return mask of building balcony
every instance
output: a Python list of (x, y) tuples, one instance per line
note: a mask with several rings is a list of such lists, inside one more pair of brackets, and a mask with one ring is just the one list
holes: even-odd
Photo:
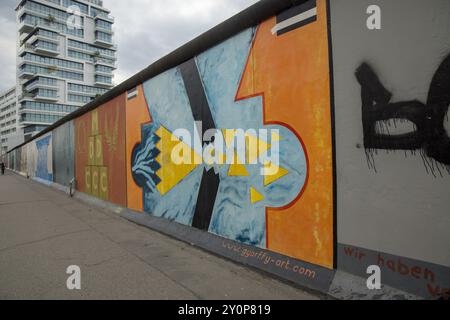
[(32, 71), (26, 70), (20, 70), (18, 73), (18, 77), (22, 79), (26, 79), (28, 80), (33, 78), (37, 76), (37, 73)]
[(27, 99), (32, 100), (34, 96), (34, 94), (33, 94), (28, 91), (26, 92), (25, 92), (18, 96), (18, 100), (19, 102)]
[(101, 80), (103, 79), (98, 79), (96, 78), (94, 82), (95, 85), (105, 88), (109, 88), (108, 89), (113, 87), (114, 86), (111, 79), (111, 81)]
[(56, 102), (60, 99), (59, 98), (58, 96), (46, 96), (37, 94), (32, 98), (36, 101), (45, 102)]
[(71, 90), (69, 89), (67, 92), (69, 93), (67, 94), (80, 95), (88, 97), (94, 97), (98, 94), (97, 93), (89, 92), (83, 92)]
[(100, 76), (113, 77), (112, 70), (111, 72), (99, 70), (95, 70), (94, 74)]
[(26, 44), (31, 44), (37, 41), (38, 40), (42, 40), (53, 43), (58, 44), (59, 44), (58, 35), (58, 33), (54, 31), (47, 30), (43, 28), (36, 26), (26, 37), (21, 40), (20, 46), (22, 46)]
[(102, 65), (110, 67), (114, 69), (114, 70), (117, 69), (116, 63), (114, 62), (112, 63), (101, 59), (101, 58), (94, 60), (94, 64), (95, 66), (100, 65)]
[(95, 31), (98, 31), (110, 34), (110, 35), (114, 35), (114, 31), (111, 29), (104, 28), (100, 26), (96, 25), (95, 26)]
[(44, 125), (48, 126), (52, 124), (52, 122), (50, 122), (43, 120), (38, 120), (24, 119), (20, 119), (19, 122), (22, 129), (25, 126), (37, 124), (40, 125)]
[(19, 33), (29, 33), (33, 31), (38, 25), (37, 23), (32, 23), (26, 20), (25, 20), (19, 23)]
[(109, 22), (114, 23), (115, 19), (114, 17), (109, 15), (103, 14), (97, 14), (97, 15), (93, 17), (95, 21), (98, 20), (104, 20)]
[(34, 52), (47, 55), (53, 56), (57, 56), (60, 54), (58, 50), (59, 49), (55, 49), (48, 47), (47, 47), (40, 45), (35, 45), (33, 49)]
[[(33, 93), (33, 98), (35, 101), (50, 102), (57, 102), (59, 99), (59, 97), (56, 90), (48, 90), (42, 89), (38, 89), (31, 93)], [(52, 91), (49, 93), (45, 91), (47, 91)]]
[(38, 80), (36, 81), (35, 81), (25, 85), (25, 90), (29, 92), (33, 91), (33, 90), (41, 88), (44, 89), (55, 89), (57, 88), (57, 84), (51, 84), (47, 82), (45, 83)]
[(113, 44), (112, 40), (107, 40), (103, 38), (100, 38), (96, 36), (94, 42), (97, 45), (108, 48), (115, 48), (117, 47)]
[(103, 1), (101, 0), (85, 0), (88, 2), (92, 4), (97, 5), (101, 7), (103, 7)]

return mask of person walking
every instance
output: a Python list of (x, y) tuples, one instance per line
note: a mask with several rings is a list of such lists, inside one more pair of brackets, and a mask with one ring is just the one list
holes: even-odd
[(4, 162), (1, 162), (0, 166), (1, 168), (2, 175), (4, 175), (5, 171), (5, 166)]

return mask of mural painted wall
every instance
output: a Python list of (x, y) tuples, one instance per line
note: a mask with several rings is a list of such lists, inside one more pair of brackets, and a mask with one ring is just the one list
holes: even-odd
[(24, 147), (20, 148), (20, 169), (19, 171), (24, 174), (26, 174), (27, 170), (27, 150), (26, 146), (22, 146)]
[[(395, 274), (411, 287), (420, 287), (421, 293), (432, 295), (450, 286), (450, 231), (449, 209), (447, 200), (450, 188), (449, 159), (450, 146), (448, 112), (450, 101), (450, 2), (443, 0), (422, 1), (418, 0), (378, 1), (342, 0), (331, 5), (336, 122), (337, 166), (338, 239), (341, 244), (338, 267), (354, 268), (359, 265), (362, 270), (367, 263), (378, 263), (386, 268), (385, 276)], [(371, 4), (378, 4), (382, 11), (382, 29), (369, 31), (365, 26), (368, 15), (361, 14)], [(358, 247), (363, 256), (374, 258), (359, 259), (354, 258), (356, 251), (353, 247)], [(380, 260), (375, 252), (380, 252)], [(415, 274), (411, 272), (416, 265)]]
[(125, 93), (94, 110), (85, 114), (74, 120), (75, 130), (75, 168), (77, 184), (77, 189), (82, 192), (90, 194), (97, 197), (123, 206), (127, 206), (125, 150)]
[(151, 120), (144, 92), (143, 86), (141, 85), (132, 90), (127, 94), (126, 103), (126, 156), (127, 192), (127, 204), (128, 208), (141, 212), (144, 212), (143, 199), (143, 190), (136, 182), (133, 178), (133, 169), (132, 167), (133, 163), (132, 154), (134, 147), (142, 142), (142, 126), (149, 124)]
[(15, 167), (17, 171), (21, 172), (22, 156), (21, 148), (20, 148), (16, 150), (15, 161)]
[(31, 178), (36, 176), (37, 160), (38, 154), (36, 145), (35, 141), (33, 141), (24, 146), (26, 150), (27, 158), (27, 168), (26, 175)]
[[(331, 268), (333, 264), (333, 181), (327, 25), (326, 1), (309, 1), (263, 23), (256, 28), (248, 29), (179, 66), (145, 82), (142, 87), (145, 97), (129, 101), (127, 107), (127, 130), (133, 134), (127, 134), (127, 156), (131, 163), (134, 184), (140, 186), (141, 192), (136, 187), (128, 193), (137, 196), (134, 208), (142, 208), (153, 215), (173, 220), (234, 240), (264, 248)], [(247, 134), (246, 158), (258, 158), (273, 151), (273, 144), (279, 145), (279, 162), (276, 174), (259, 174), (272, 163), (218, 163), (212, 165), (204, 161), (204, 149), (215, 143), (200, 140), (210, 128), (225, 133), (228, 146), (234, 138), (234, 129), (250, 130), (277, 129), (276, 134), (266, 137)], [(192, 139), (188, 141), (182, 140), (194, 160), (191, 164), (175, 165), (170, 156), (180, 139), (174, 132), (182, 128)], [(282, 28), (282, 22), (297, 14), (312, 10), (317, 12), (309, 21), (287, 29)], [(256, 141), (258, 151), (249, 150), (251, 141)]]
[[(36, 161), (35, 171), (32, 177), (42, 179), (48, 181), (53, 182), (53, 171), (52, 148), (52, 134), (50, 133), (43, 137), (38, 139), (34, 142), (36, 147), (36, 151), (32, 149), (32, 157), (35, 157)], [(35, 151), (37, 153), (37, 157), (36, 155)]]
[[(333, 243), (333, 170), (332, 158), (329, 53), (327, 31), (326, 1), (308, 1), (307, 3), (291, 9), (263, 23), (259, 28), (238, 93), (239, 100), (256, 95), (261, 95), (264, 102), (264, 123), (278, 123), (291, 128), (304, 144), (306, 156), (309, 162), (307, 178), (303, 191), (295, 201), (281, 208), (274, 208), (268, 205), (267, 215), (268, 248), (281, 253), (318, 264), (332, 267)], [(287, 29), (279, 31), (277, 37), (272, 32), (287, 19), (302, 12), (309, 12), (316, 9), (316, 15)]]
[(53, 162), (54, 182), (67, 186), (75, 176), (74, 165), (75, 167), (74, 161), (75, 137), (73, 121), (70, 121), (52, 131), (53, 139)]

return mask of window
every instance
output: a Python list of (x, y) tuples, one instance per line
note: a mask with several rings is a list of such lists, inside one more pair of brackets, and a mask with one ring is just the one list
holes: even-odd
[(76, 110), (78, 108), (77, 107), (66, 105), (50, 103), (37, 102), (33, 101), (23, 101), (21, 104), (21, 110), (26, 110), (24, 109), (31, 110), (44, 111), (53, 112), (70, 113)]
[(67, 79), (82, 81), (83, 81), (83, 74), (72, 72), (60, 70), (57, 70), (49, 68), (32, 65), (26, 64), (25, 64), (21, 66), (21, 72), (25, 72), (34, 74), (38, 74), (51, 75), (62, 78)]
[(72, 94), (68, 94), (68, 100), (72, 102), (84, 103), (85, 104), (90, 102), (94, 99), (92, 97), (88, 96), (76, 95)]
[(96, 75), (95, 77), (95, 81), (100, 83), (111, 84), (112, 84), (112, 78), (110, 77)]
[(57, 52), (58, 50), (58, 45), (54, 43), (46, 41), (40, 40), (38, 40), (33, 43), (33, 45), (37, 48), (39, 48), (53, 51)]
[(94, 87), (90, 86), (76, 84), (70, 83), (68, 85), (68, 91), (85, 93), (96, 94), (103, 94), (107, 92), (109, 90), (107, 89)]
[(49, 89), (38, 88), (38, 89), (32, 91), (32, 95), (33, 94), (37, 96), (51, 98), (57, 98), (57, 90), (53, 90)]
[(113, 72), (113, 68), (101, 65), (96, 65), (95, 67), (95, 71), (98, 72), (107, 73), (111, 73)]
[[(45, 15), (52, 16), (57, 19), (61, 20), (65, 22), (70, 18), (72, 14), (70, 14), (65, 11), (57, 9), (47, 6), (31, 1), (27, 1), (24, 6), (25, 8)], [(81, 22), (83, 26), (83, 17), (81, 17)], [(46, 20), (48, 22), (49, 22), (47, 18)]]
[(76, 51), (68, 49), (68, 56), (77, 59), (87, 61), (94, 62), (94, 59), (92, 55)]
[(96, 27), (102, 28), (108, 30), (112, 30), (112, 23), (102, 20), (97, 20), (96, 23)]
[(53, 39), (57, 39), (58, 38), (58, 34), (54, 32), (42, 29), (40, 29), (36, 34), (40, 36), (42, 36)]
[(79, 2), (72, 0), (63, 0), (62, 3), (63, 6), (67, 8), (71, 6), (78, 6), (80, 9), (81, 13), (86, 14), (88, 14), (88, 6)]
[(74, 40), (69, 39), (68, 42), (68, 46), (69, 46), (73, 48), (78, 48), (87, 51), (89, 51), (95, 54), (95, 52), (99, 52), (100, 54), (109, 56), (114, 57), (115, 55), (115, 51), (108, 49), (101, 48), (91, 45), (90, 44)]
[(91, 7), (91, 16), (94, 17), (98, 17), (96, 16), (110, 18), (108, 14), (108, 12), (104, 11), (94, 7)]
[(30, 53), (26, 53), (22, 56), (24, 60), (29, 61), (35, 62), (48, 65), (71, 69), (83, 70), (83, 64), (81, 63), (61, 59), (42, 56)]
[(110, 34), (98, 31), (97, 30), (95, 34), (96, 36), (96, 40), (100, 40), (108, 43), (112, 43), (112, 36)]
[(38, 77), (33, 80), (25, 84), (25, 87), (28, 88), (32, 87), (33, 85), (38, 84), (48, 86), (56, 86), (57, 84), (57, 80), (52, 78), (40, 77)]
[(35, 26), (41, 26), (47, 28), (52, 28), (57, 30), (64, 34), (76, 36), (82, 38), (83, 38), (84, 34), (84, 33), (83, 29), (69, 28), (66, 23), (64, 23), (54, 22), (50, 24), (47, 19), (27, 14), (25, 14), (20, 18), (20, 22)]

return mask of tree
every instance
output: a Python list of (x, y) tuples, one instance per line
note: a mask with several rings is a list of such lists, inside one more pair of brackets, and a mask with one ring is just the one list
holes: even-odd
[(49, 14), (47, 18), (47, 21), (51, 24), (55, 22), (56, 20), (56, 19), (53, 15)]

